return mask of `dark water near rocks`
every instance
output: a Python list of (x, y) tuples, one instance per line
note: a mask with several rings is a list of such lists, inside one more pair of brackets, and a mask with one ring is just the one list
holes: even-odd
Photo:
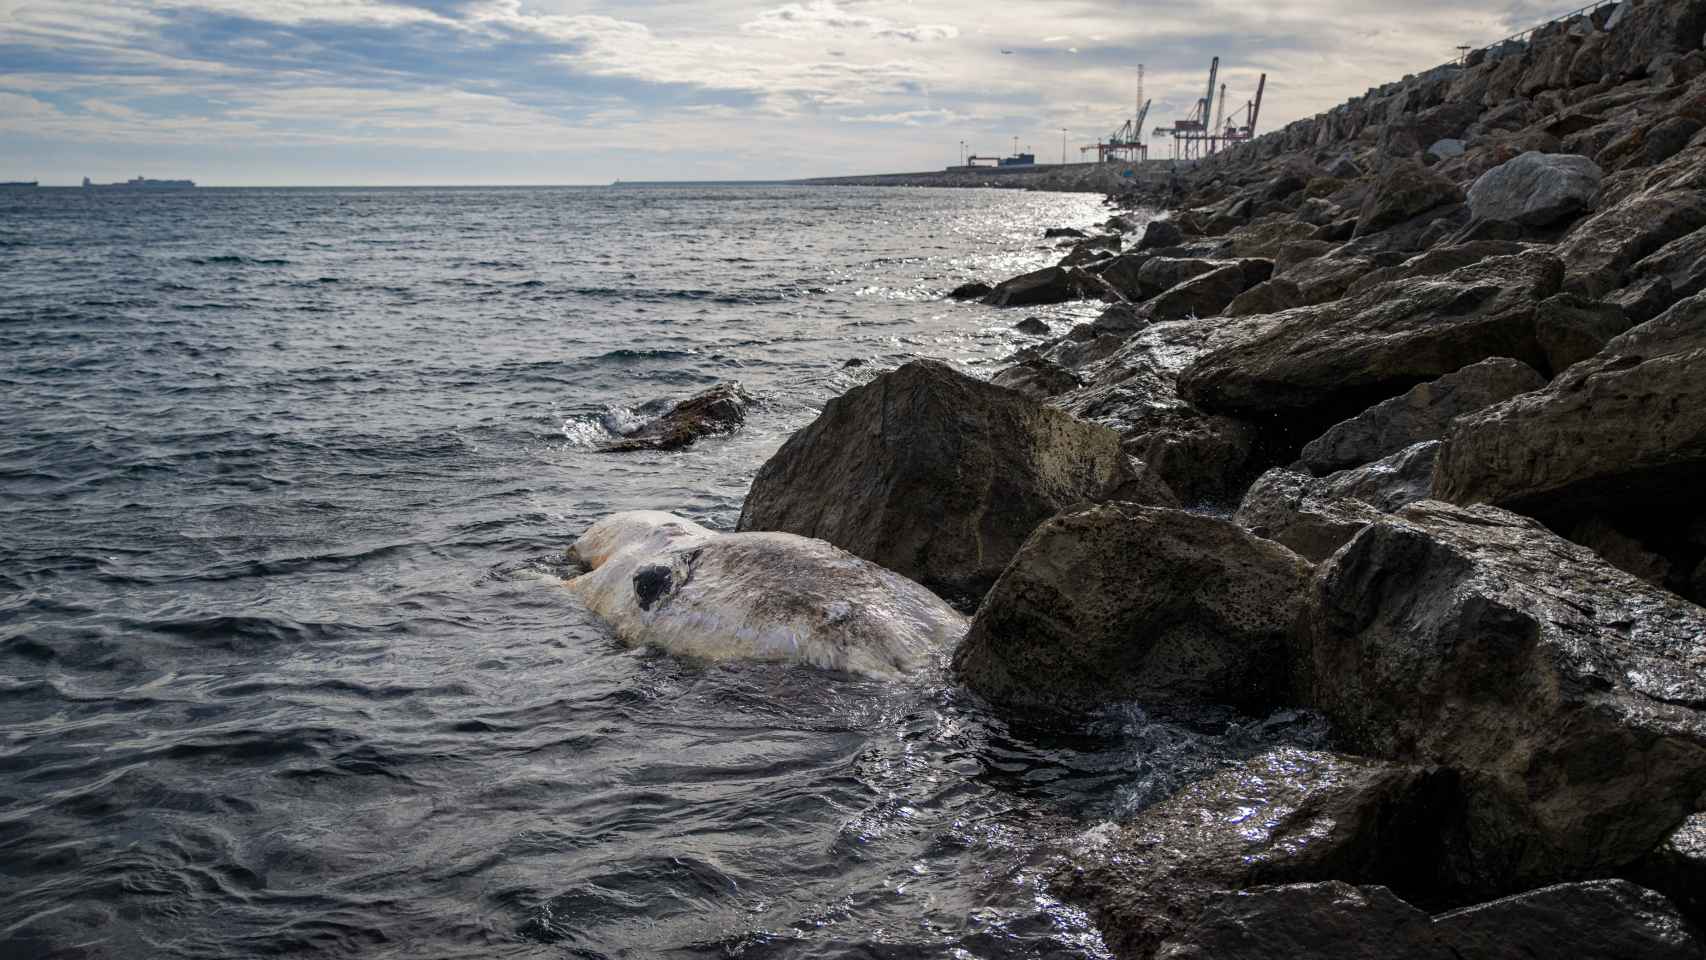
[[(1025, 314), (940, 302), (939, 293), (970, 278), (997, 279), (1051, 260), (1040, 229), (1106, 217), (1096, 197), (975, 191), (726, 188), (703, 190), (260, 190), (141, 194), (47, 190), (0, 195), (0, 953), (0, 957), (1099, 957), (1095, 930), (1047, 894), (1044, 846), (1129, 813), (1292, 723), (1153, 723), (1132, 707), (1071, 737), (1008, 729), (938, 672), (898, 686), (782, 665), (697, 664), (624, 647), (557, 585), (555, 558), (582, 527), (612, 510), (659, 507), (729, 528), (756, 467), (828, 398), (915, 353), (947, 358), (981, 371), (1025, 341), (1009, 328)], [(766, 401), (743, 433), (673, 453), (607, 455), (590, 449), (641, 404), (737, 378)], [(1059, 329), (1094, 312), (1082, 305), (1041, 311)]]

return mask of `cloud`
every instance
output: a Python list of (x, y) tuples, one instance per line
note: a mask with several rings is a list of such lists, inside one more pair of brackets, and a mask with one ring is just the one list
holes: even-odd
[[(1231, 106), (1252, 94), (1259, 74), (1268, 73), (1264, 128), (1320, 111), (1368, 87), (1449, 59), (1457, 43), (1495, 40), (1544, 17), (1535, 0), (1495, 9), (1463, 0), (1420, 6), (1388, 0), (1280, 0), (1260, 6), (1214, 0), (1183, 7), (1151, 0), (1055, 0), (1049, 3), (989, 5), (986, 0), (624, 0), (30, 0), (0, 0), (0, 165), (19, 168), (49, 154), (91, 165), (103, 157), (203, 146), (191, 175), (212, 183), (248, 178), (270, 156), (286, 181), (302, 149), (345, 154), (359, 178), (377, 182), (464, 155), (467, 180), (512, 167), (528, 182), (628, 178), (645, 163), (683, 178), (740, 171), (755, 177), (919, 168), (955, 159), (960, 139), (989, 147), (1020, 141), (1053, 142), (1062, 126), (1083, 143), (1114, 130), (1133, 110), (1138, 63), (1158, 122), (1186, 113), (1204, 88), (1209, 57), (1220, 54)], [(368, 153), (387, 159), (360, 167)]]

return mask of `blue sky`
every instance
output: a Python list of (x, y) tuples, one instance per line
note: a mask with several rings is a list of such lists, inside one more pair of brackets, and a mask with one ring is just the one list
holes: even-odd
[(1070, 158), (1132, 113), (1137, 65), (1143, 62), (1153, 121), (1184, 114), (1205, 86), (1208, 59), (1219, 54), (1231, 104), (1252, 96), (1259, 72), (1270, 74), (1260, 123), (1264, 130), (1318, 112), (1370, 86), (1445, 61), (1458, 43), (1485, 43), (1564, 11), (1526, 1), (1494, 8), (1464, 0), (1419, 4), (1394, 0), (1161, 3), (1155, 2), (802, 0), (798, 2), (511, 0), (0, 0), (0, 178), (61, 184), (135, 176), (190, 177), (209, 185), (604, 183), (616, 179), (745, 179), (937, 168), (956, 159), (961, 141), (986, 154), (1032, 145), (1043, 161), (1059, 161), (1064, 127)]

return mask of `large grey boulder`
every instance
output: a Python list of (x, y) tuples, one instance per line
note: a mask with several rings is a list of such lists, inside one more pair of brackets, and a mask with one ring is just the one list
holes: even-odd
[(1603, 175), (1599, 167), (1589, 158), (1570, 154), (1551, 154), (1529, 151), (1491, 169), (1479, 177), (1468, 190), (1467, 198), (1472, 214), (1479, 219), (1510, 221), (1533, 227), (1545, 227), (1594, 208)]
[(1494, 257), (1439, 277), (1419, 278), (1380, 285), (1337, 301), (1285, 311), (1259, 333), (1197, 357), (1180, 375), (1180, 393), (1209, 412), (1256, 418), (1288, 432), (1295, 431), (1298, 447), (1334, 423), (1415, 386), (1491, 357), (1509, 357), (1534, 365), (1545, 362), (1533, 330), (1537, 302), (1557, 291), (1563, 275), (1557, 259), (1536, 251), (1514, 256)]
[(1489, 507), (1462, 508), (1425, 500), (1373, 522), (1318, 568), (1302, 629), (1313, 667), (1313, 703), (1327, 715), (1346, 747), (1399, 761), (1449, 766), (1464, 777), (1464, 829), (1452, 872), (1470, 885), (1503, 890), (1622, 868), (1641, 858), (1690, 812), (1706, 787), (1706, 611), (1650, 586), (1528, 519)]
[(1099, 848), (1088, 851), (1055, 879), (1062, 896), (1087, 906), (1116, 957), (1150, 957), (1167, 941), (1190, 942), (1188, 933), (1207, 909), (1228, 892), (1266, 885), (1341, 879), (1403, 887), (1433, 882), (1426, 869), (1449, 801), (1452, 777), (1442, 772), (1294, 748), (1280, 747), (1191, 785), (1162, 803), (1145, 810)]
[(818, 418), (791, 437), (758, 472), (743, 506), (738, 529), (783, 531), (819, 538), (921, 583), (958, 602), (976, 601), (996, 578), (1036, 525), (1071, 504), (1117, 497), (1150, 502), (1175, 502), (1164, 486), (1136, 469), (1113, 430), (1080, 421), (1023, 395), (966, 376), (939, 362), (919, 359), (830, 401)]
[(1475, 363), (1386, 400), (1334, 426), (1302, 448), (1301, 461), (1318, 476), (1373, 461), (1419, 442), (1440, 439), (1456, 417), (1544, 386), (1546, 381), (1531, 367), (1519, 361), (1500, 357)]
[(1277, 541), (1314, 563), (1324, 560), (1380, 516), (1427, 497), (1440, 443), (1434, 441), (1419, 443), (1375, 462), (1319, 478), (1283, 468), (1270, 469), (1255, 481), (1234, 514), (1234, 521), (1258, 536)]
[(1662, 315), (1612, 339), (1600, 353), (1569, 368), (1544, 388), (1459, 418), (1452, 425), (1437, 469), (1434, 496), (1457, 503), (1490, 503), (1556, 521), (1597, 510), (1659, 512), (1695, 509), (1706, 486), (1706, 333), (1706, 293), (1676, 303)]
[(990, 591), (955, 655), (954, 666), (965, 683), (1005, 712), (1069, 714), (1134, 699), (1149, 704), (1231, 704), (1253, 710), (1271, 709), (1287, 701), (1292, 658), (1291, 639), (1312, 567), (1283, 546), (1254, 536), (1228, 520), (1177, 510), (1110, 502), (1064, 512), (1037, 527)]
[(1394, 160), (1378, 177), (1374, 188), (1365, 201), (1359, 213), (1355, 234), (1360, 237), (1404, 222), (1439, 207), (1464, 201), (1463, 191), (1456, 183), (1413, 160)]

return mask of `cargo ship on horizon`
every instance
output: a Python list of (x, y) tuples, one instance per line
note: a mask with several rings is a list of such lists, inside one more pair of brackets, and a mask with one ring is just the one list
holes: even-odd
[(92, 182), (88, 177), (84, 177), (82, 185), (87, 188), (179, 189), (195, 188), (196, 184), (191, 180), (161, 180), (139, 177), (120, 183), (97, 184)]

